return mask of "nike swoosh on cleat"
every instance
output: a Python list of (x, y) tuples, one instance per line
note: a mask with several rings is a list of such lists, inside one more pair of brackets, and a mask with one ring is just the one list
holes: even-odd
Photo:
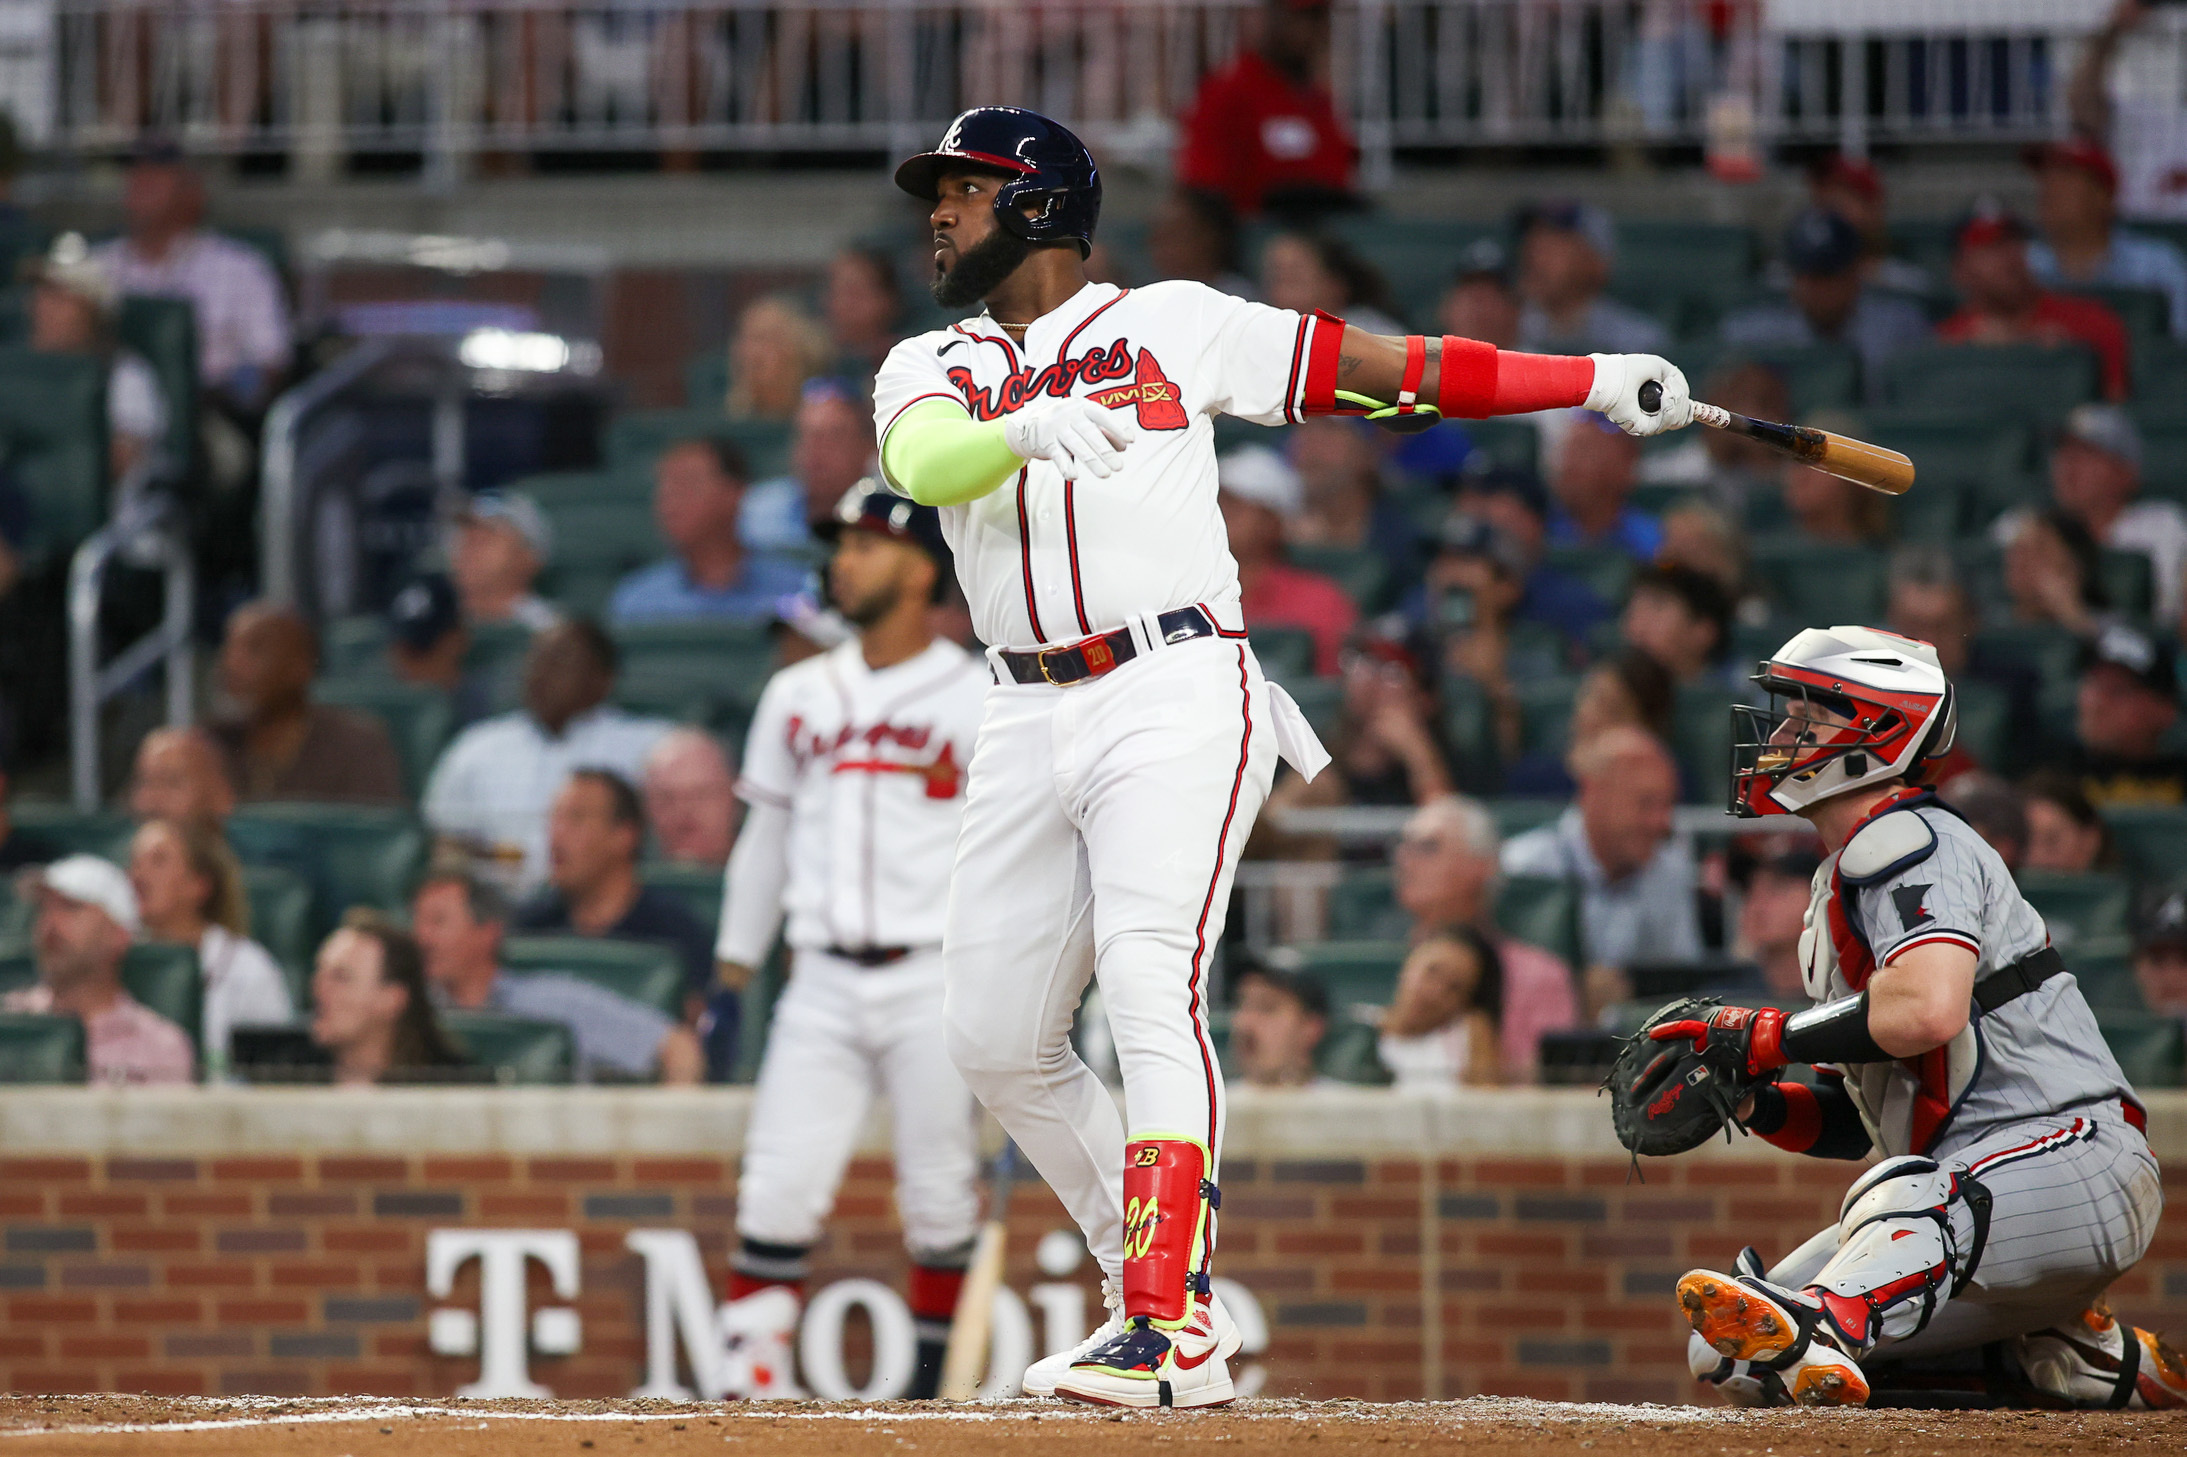
[(1204, 1364), (1215, 1352), (1216, 1346), (1212, 1344), (1196, 1357), (1188, 1357), (1180, 1352), (1172, 1352), (1173, 1364), (1180, 1369), (1187, 1370), (1195, 1369)]

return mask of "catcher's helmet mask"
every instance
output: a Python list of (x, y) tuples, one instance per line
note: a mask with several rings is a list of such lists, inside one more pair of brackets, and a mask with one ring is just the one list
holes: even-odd
[(895, 183), (905, 192), (930, 203), (938, 200), (940, 178), (950, 172), (979, 172), (1004, 178), (993, 203), (997, 223), (1005, 230), (1035, 245), (1075, 244), (1082, 257), (1088, 256), (1101, 205), (1102, 187), (1097, 165), (1082, 141), (1060, 124), (1033, 111), (1009, 107), (978, 107), (958, 115), (935, 150), (909, 157), (896, 168)]
[(1750, 681), (1770, 697), (1770, 707), (1733, 704), (1729, 813), (1740, 818), (1795, 813), (1829, 798), (1888, 780), (1918, 781), (1925, 764), (1949, 752), (1956, 737), (1956, 695), (1929, 644), (1870, 628), (1837, 627), (1802, 631), (1761, 665)]

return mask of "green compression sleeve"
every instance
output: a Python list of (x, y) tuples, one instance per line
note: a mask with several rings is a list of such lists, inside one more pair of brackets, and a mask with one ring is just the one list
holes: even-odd
[(888, 432), (881, 461), (886, 477), (921, 505), (942, 506), (963, 504), (993, 491), (1026, 464), (1003, 443), (1003, 420), (976, 422), (960, 407), (943, 400), (920, 401), (902, 414)]

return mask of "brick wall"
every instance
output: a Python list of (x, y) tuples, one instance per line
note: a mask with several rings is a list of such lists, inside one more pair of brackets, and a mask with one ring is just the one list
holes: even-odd
[[(424, 1246), (429, 1229), (462, 1225), (576, 1229), (582, 1244), (582, 1351), (533, 1361), (533, 1376), (566, 1397), (625, 1395), (640, 1382), (643, 1348), (640, 1264), (622, 1243), (631, 1228), (682, 1227), (695, 1232), (717, 1284), (732, 1233), (734, 1160), (676, 1155), (281, 1154), (188, 1156), (60, 1155), (0, 1157), (0, 1389), (297, 1394), (446, 1394), (475, 1375), (475, 1362), (432, 1356), (425, 1338)], [(1273, 1330), (1265, 1361), (1270, 1393), (1383, 1399), (1482, 1392), (1562, 1398), (1687, 1400), (1682, 1331), (1666, 1293), (1685, 1267), (1726, 1261), (1747, 1241), (1780, 1253), (1831, 1218), (1850, 1168), (1740, 1152), (1650, 1166), (1645, 1184), (1629, 1183), (1624, 1161), (1602, 1156), (1413, 1159), (1233, 1156), (1226, 1169), (1219, 1270), (1257, 1292)], [(856, 1162), (818, 1262), (821, 1282), (857, 1273), (897, 1283), (902, 1272), (885, 1159)], [(2140, 1323), (2187, 1326), (2187, 1233), (2174, 1221), (2114, 1299)], [(1013, 1205), (1010, 1283), (1022, 1292), (1036, 1279), (1031, 1252), (1040, 1235), (1067, 1223), (1050, 1193), (1030, 1184)], [(476, 1308), (476, 1263), (466, 1269), (450, 1302)], [(535, 1269), (534, 1300), (548, 1301), (545, 1274)]]

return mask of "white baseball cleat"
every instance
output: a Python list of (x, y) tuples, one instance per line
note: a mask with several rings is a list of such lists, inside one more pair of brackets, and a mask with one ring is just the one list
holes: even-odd
[(1196, 1299), (1187, 1325), (1173, 1332), (1158, 1331), (1145, 1316), (1131, 1319), (1114, 1339), (1078, 1358), (1054, 1387), (1055, 1396), (1091, 1404), (1135, 1408), (1171, 1407), (1190, 1408), (1225, 1405), (1236, 1397), (1227, 1361), (1243, 1345), (1239, 1331), (1216, 1298)]
[(802, 1304), (794, 1291), (775, 1285), (726, 1304), (719, 1311), (719, 1326), (726, 1343), (725, 1394), (750, 1400), (798, 1400), (807, 1397), (794, 1378), (793, 1341)]
[(1108, 1313), (1104, 1323), (1075, 1346), (1045, 1357), (1028, 1367), (1021, 1380), (1021, 1390), (1025, 1395), (1039, 1397), (1055, 1396), (1057, 1382), (1067, 1373), (1075, 1362), (1121, 1335), (1124, 1329), (1123, 1303), (1120, 1286), (1115, 1280), (1104, 1278), (1102, 1285), (1102, 1297)]

